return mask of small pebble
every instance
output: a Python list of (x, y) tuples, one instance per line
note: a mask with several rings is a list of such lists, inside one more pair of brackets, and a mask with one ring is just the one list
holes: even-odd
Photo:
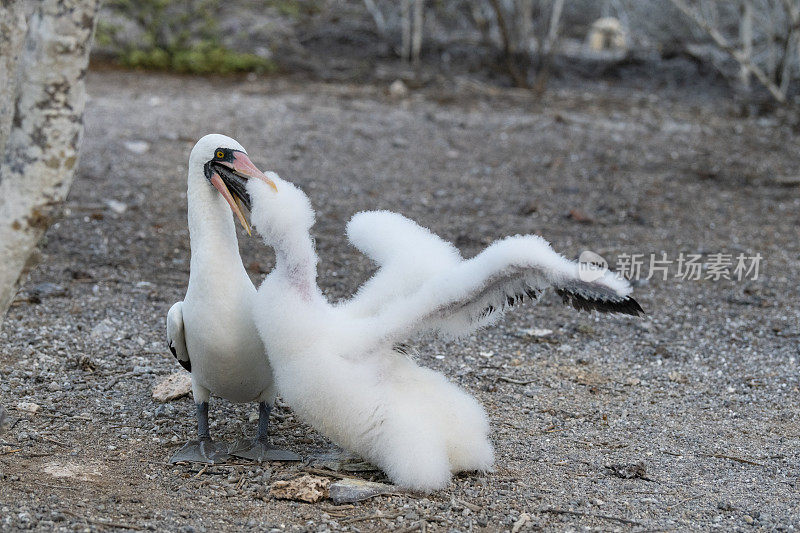
[(40, 409), (40, 405), (32, 402), (18, 402), (16, 406), (17, 410), (26, 412), (31, 414), (35, 414)]
[(404, 98), (408, 96), (409, 90), (406, 84), (402, 80), (398, 79), (390, 84), (389, 89), (389, 93), (391, 97), (398, 98)]
[(146, 153), (149, 149), (150, 146), (148, 142), (144, 141), (135, 140), (133, 141), (126, 141), (124, 144), (125, 148), (130, 152), (139, 155)]
[(106, 202), (107, 207), (113, 212), (117, 214), (124, 214), (128, 207), (126, 203), (111, 199), (107, 199)]

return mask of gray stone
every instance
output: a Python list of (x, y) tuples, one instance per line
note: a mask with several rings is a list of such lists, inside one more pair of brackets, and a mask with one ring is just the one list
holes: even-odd
[(2, 434), (11, 426), (11, 421), (5, 408), (0, 403), (0, 434)]
[(58, 284), (50, 282), (44, 282), (35, 285), (28, 290), (30, 297), (43, 298), (52, 297), (67, 296), (68, 292), (66, 288)]
[(329, 487), (329, 494), (332, 501), (337, 505), (344, 503), (358, 502), (376, 495), (396, 491), (396, 487), (387, 484), (372, 482), (351, 478), (346, 478), (332, 483)]
[(90, 334), (93, 339), (108, 339), (117, 338), (119, 331), (117, 326), (109, 319), (104, 319), (93, 327)]

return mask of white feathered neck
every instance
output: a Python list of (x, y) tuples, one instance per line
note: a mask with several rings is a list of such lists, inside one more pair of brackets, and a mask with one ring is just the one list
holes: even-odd
[(211, 269), (215, 271), (226, 270), (230, 275), (237, 269), (243, 270), (240, 258), (234, 220), (230, 208), (220, 194), (206, 179), (203, 170), (203, 162), (190, 160), (187, 184), (188, 224), (190, 235), (191, 273), (201, 273)]
[(310, 296), (319, 292), (316, 282), (318, 258), (309, 231), (314, 224), (315, 214), (308, 197), (298, 188), (279, 177), (273, 171), (265, 174), (276, 184), (277, 192), (259, 180), (252, 179), (248, 181), (247, 190), (251, 197), (253, 208), (251, 215), (252, 224), (264, 238), (264, 242), (273, 248), (276, 254), (276, 273), (286, 277), (290, 283), (304, 295)]

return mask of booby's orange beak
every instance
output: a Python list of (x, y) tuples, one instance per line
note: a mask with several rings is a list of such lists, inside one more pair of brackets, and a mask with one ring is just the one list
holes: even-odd
[(207, 175), (210, 182), (220, 193), (226, 201), (248, 234), (251, 235), (251, 231), (242, 210), (243, 207), (250, 208), (250, 200), (247, 194), (245, 183), (247, 179), (254, 178), (265, 182), (277, 192), (276, 184), (256, 167), (245, 153), (241, 151), (231, 151), (227, 160), (215, 160), (209, 163)]
[(263, 181), (272, 187), (275, 192), (277, 192), (277, 185), (256, 167), (245, 153), (240, 151), (233, 151), (233, 158), (232, 162), (222, 161), (218, 163), (228, 167), (239, 174), (247, 178), (255, 178)]
[(241, 209), (241, 204), (239, 200), (232, 195), (218, 172), (214, 171), (211, 176), (210, 181), (213, 186), (217, 189), (229, 205), (243, 227), (250, 236), (251, 234), (251, 230), (247, 221)]

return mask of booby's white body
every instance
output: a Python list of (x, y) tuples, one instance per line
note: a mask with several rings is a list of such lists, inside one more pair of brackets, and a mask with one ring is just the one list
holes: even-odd
[(190, 156), (187, 194), (191, 255), (189, 284), (184, 300), (175, 304), (168, 313), (168, 342), (175, 347), (177, 359), (190, 362), (194, 403), (206, 402), (211, 394), (235, 402), (274, 401), (275, 389), (270, 365), (251, 314), (252, 304), (256, 291), (240, 259), (233, 217), (225, 201), (204, 176), (203, 167), (208, 155), (220, 146), (244, 151), (242, 147), (228, 137), (211, 134), (198, 141)]

